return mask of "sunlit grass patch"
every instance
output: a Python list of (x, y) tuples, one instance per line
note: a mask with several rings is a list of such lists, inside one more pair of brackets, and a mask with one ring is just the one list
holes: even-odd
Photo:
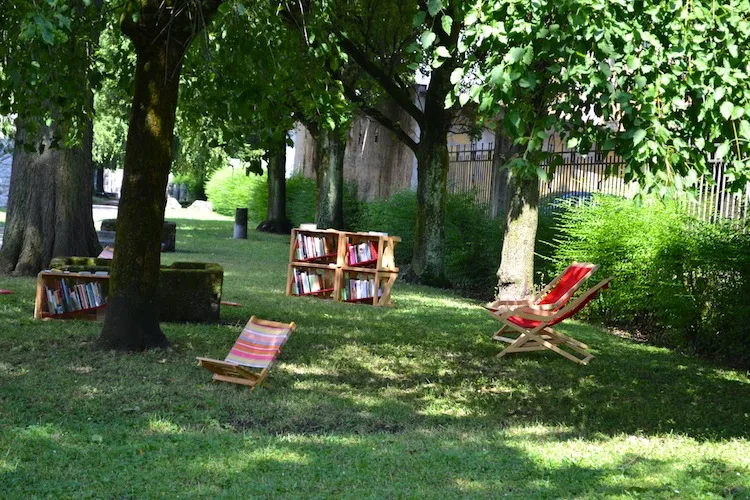
[[(251, 232), (246, 240), (233, 240), (231, 218), (195, 219), (186, 209), (167, 216), (177, 223), (177, 253), (162, 255), (162, 261), (211, 261), (225, 266), (223, 298), (241, 303), (241, 307), (222, 307), (220, 324), (162, 324), (173, 349), (129, 354), (97, 350), (95, 341), (102, 325), (93, 322), (33, 321), (34, 278), (0, 278), (0, 285), (17, 293), (0, 297), (0, 490), (6, 498), (47, 497), (307, 496), (460, 497), (507, 496), (511, 498), (548, 497), (745, 498), (750, 493), (750, 379), (747, 373), (721, 368), (675, 352), (631, 342), (576, 321), (563, 323), (561, 330), (591, 345), (596, 358), (587, 367), (577, 366), (553, 354), (538, 352), (495, 358), (501, 347), (489, 339), (499, 325), (475, 302), (444, 291), (395, 282), (393, 308), (379, 308), (284, 296), (289, 237)], [(223, 358), (251, 315), (298, 324), (269, 376), (270, 388), (249, 389), (211, 381), (211, 373), (197, 366), (195, 356)]]

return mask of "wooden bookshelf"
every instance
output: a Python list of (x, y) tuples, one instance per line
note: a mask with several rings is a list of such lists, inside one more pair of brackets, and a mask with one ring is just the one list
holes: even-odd
[[(394, 256), (395, 245), (402, 239), (381, 233), (362, 233), (331, 230), (312, 230), (294, 229), (291, 236), (288, 275), (286, 293), (291, 296), (312, 296), (332, 300), (371, 304), (377, 306), (391, 305), (391, 290), (398, 274)], [(300, 280), (300, 274), (309, 277), (312, 273), (321, 277), (312, 289), (312, 284), (305, 290), (300, 289), (306, 282)], [(335, 253), (331, 251), (335, 246)]]
[[(48, 270), (38, 273), (34, 313), (34, 319), (74, 319), (103, 320), (106, 309), (106, 300), (108, 293), (109, 275), (98, 275), (91, 273), (79, 273)], [(63, 291), (62, 282), (69, 294), (69, 298), (62, 307), (62, 312), (51, 311), (47, 290), (56, 291)], [(86, 290), (77, 285), (96, 284), (97, 296), (87, 295), (83, 299), (81, 294), (86, 294)], [(75, 299), (70, 299), (70, 292), (73, 292)], [(99, 303), (94, 303), (98, 297)]]

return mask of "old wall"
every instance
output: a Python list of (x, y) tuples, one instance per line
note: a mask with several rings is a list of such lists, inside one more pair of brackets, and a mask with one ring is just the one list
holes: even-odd
[[(344, 160), (344, 182), (357, 183), (359, 199), (368, 200), (389, 197), (399, 191), (410, 189), (414, 172), (415, 158), (411, 150), (400, 142), (390, 131), (368, 117), (361, 116), (355, 120), (348, 134), (347, 144)], [(313, 165), (314, 161), (314, 141), (312, 137), (302, 125), (298, 124), (295, 134), (294, 172), (310, 177), (314, 177)], [(411, 134), (415, 138), (415, 123), (406, 113), (400, 113), (396, 105), (391, 104), (381, 107), (381, 111), (402, 123), (412, 123)]]

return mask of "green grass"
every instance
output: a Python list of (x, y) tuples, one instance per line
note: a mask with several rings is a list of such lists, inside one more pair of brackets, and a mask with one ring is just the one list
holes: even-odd
[[(251, 233), (248, 240), (231, 240), (232, 221), (174, 219), (178, 224), (177, 254), (163, 254), (164, 261), (189, 260), (219, 262), (225, 266), (224, 299), (242, 303), (242, 308), (223, 308), (221, 325), (162, 325), (174, 348), (134, 355), (100, 351), (93, 345), (101, 325), (85, 322), (32, 320), (35, 280), (0, 278), (0, 286), (17, 292), (0, 297), (0, 490), (4, 499), (34, 496), (107, 498), (299, 496), (308, 497), (544, 497), (747, 498), (750, 494), (750, 377), (669, 351), (628, 341), (575, 321), (560, 329), (593, 346), (596, 358), (584, 368), (551, 353), (516, 354), (497, 360), (500, 347), (489, 339), (497, 324), (474, 302), (445, 292), (396, 282), (393, 308), (379, 308), (284, 296), (289, 237)], [(297, 322), (298, 328), (269, 376), (272, 387), (251, 392), (238, 386), (210, 382), (210, 373), (196, 366), (195, 355), (222, 358), (251, 314), (270, 319)]]

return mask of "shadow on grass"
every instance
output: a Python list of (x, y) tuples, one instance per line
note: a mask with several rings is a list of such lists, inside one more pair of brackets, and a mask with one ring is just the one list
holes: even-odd
[[(664, 350), (629, 342), (576, 322), (562, 325), (562, 331), (591, 345), (596, 358), (587, 367), (578, 366), (550, 352), (495, 357), (502, 347), (489, 339), (498, 324), (472, 302), (427, 288), (396, 283), (393, 308), (377, 308), (283, 296), (289, 237), (253, 233), (248, 241), (232, 240), (211, 221), (189, 221), (208, 237), (191, 249), (199, 259), (221, 262), (226, 270), (224, 296), (244, 304), (238, 308), (223, 308), (221, 325), (162, 325), (175, 349), (128, 355), (99, 351), (92, 345), (102, 325), (84, 322), (33, 322), (34, 279), (0, 279), (0, 288), (14, 288), (18, 293), (0, 298), (0, 451), (0, 486), (44, 483), (33, 492), (38, 496), (113, 485), (104, 496), (154, 496), (194, 492), (202, 485), (204, 495), (225, 492), (267, 494), (292, 492), (303, 483), (312, 495), (377, 491), (384, 496), (457, 495), (563, 496), (644, 493), (668, 497), (698, 476), (714, 494), (735, 494), (735, 471), (721, 457), (653, 458), (638, 452), (641, 437), (652, 445), (672, 432), (700, 441), (749, 437), (750, 385), (747, 375)], [(269, 376), (272, 387), (250, 393), (245, 387), (210, 382), (210, 373), (196, 366), (194, 356), (224, 357), (248, 318), (252, 315), (299, 325)], [(538, 446), (553, 450), (560, 445), (576, 451), (539, 456)], [(596, 463), (581, 458), (601, 444)], [(181, 479), (171, 489), (163, 478), (174, 473)], [(137, 475), (138, 488), (127, 481)]]
[[(0, 467), (0, 482), (10, 491), (44, 494), (62, 494), (105, 491), (113, 496), (224, 495), (239, 493), (242, 497), (275, 494), (300, 494), (303, 484), (305, 497), (348, 495), (377, 491), (377, 497), (408, 496), (507, 496), (517, 498), (636, 495), (671, 498), (696, 490), (726, 497), (747, 493), (746, 484), (731, 464), (716, 458), (700, 458), (685, 468), (675, 460), (645, 457), (631, 450), (638, 445), (624, 440), (618, 443), (623, 449), (597, 465), (586, 458), (585, 449), (558, 450), (556, 457), (544, 456), (538, 449), (528, 452), (524, 436), (500, 433), (472, 435), (448, 430), (427, 434), (392, 435), (377, 433), (356, 438), (330, 435), (317, 437), (291, 436), (281, 440), (254, 433), (237, 434), (217, 425), (191, 430), (181, 429), (165, 418), (153, 418), (127, 433), (106, 434), (95, 424), (81, 426), (33, 425), (14, 432), (13, 440), (36, 452), (35, 459)], [(532, 437), (548, 446), (558, 446), (569, 436), (549, 429)], [(102, 458), (115, 461), (116, 470), (102, 466)], [(75, 470), (63, 466), (75, 462)], [(39, 465), (47, 463), (43, 475)], [(13, 449), (14, 457), (24, 452)]]

